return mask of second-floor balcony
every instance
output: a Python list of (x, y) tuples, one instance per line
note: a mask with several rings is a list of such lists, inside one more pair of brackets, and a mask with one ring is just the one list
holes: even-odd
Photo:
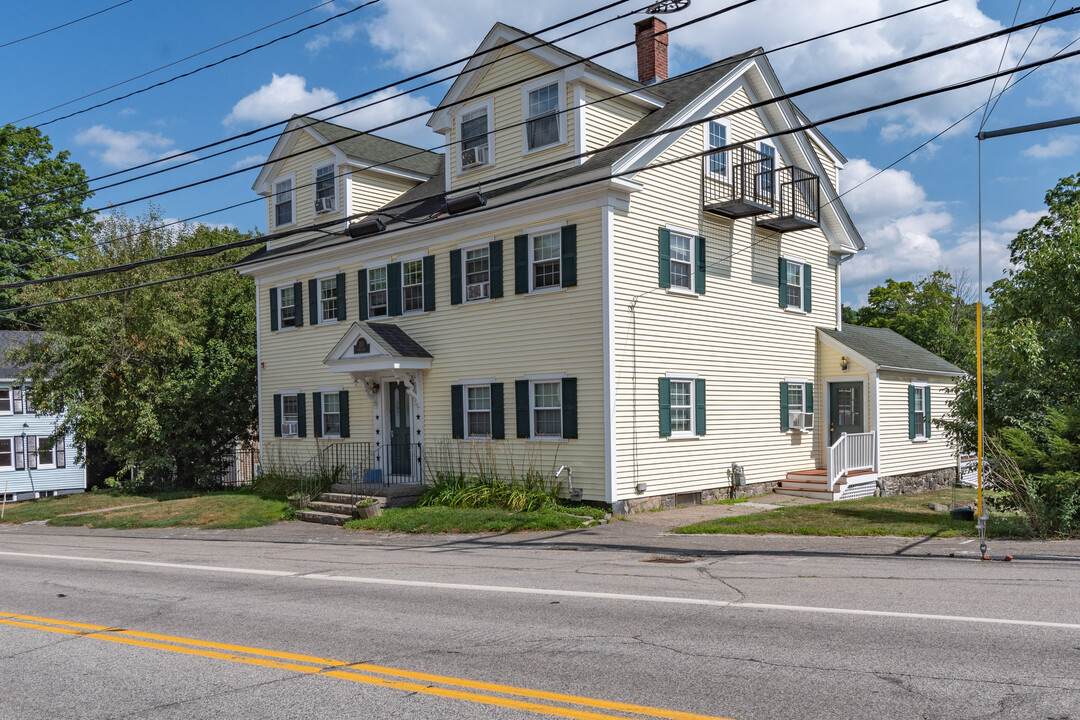
[(756, 225), (778, 232), (784, 232), (812, 228), (820, 226), (820, 185), (818, 176), (794, 165), (775, 170), (773, 179), (776, 195), (776, 206), (775, 213), (759, 217)]
[(703, 156), (703, 207), (705, 211), (731, 218), (749, 217), (774, 212), (773, 157), (752, 147), (743, 145)]

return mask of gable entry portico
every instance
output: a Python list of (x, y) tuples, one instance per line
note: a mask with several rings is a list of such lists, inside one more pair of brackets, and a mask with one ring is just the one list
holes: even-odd
[(397, 325), (389, 323), (354, 322), (323, 361), (332, 372), (348, 373), (354, 381), (361, 384), (372, 405), (372, 445), (374, 452), (374, 467), (362, 469), (363, 476), (356, 479), (366, 482), (421, 482), (423, 478), (423, 448), (424, 434), (423, 383), (424, 371), (430, 368), (434, 357)]

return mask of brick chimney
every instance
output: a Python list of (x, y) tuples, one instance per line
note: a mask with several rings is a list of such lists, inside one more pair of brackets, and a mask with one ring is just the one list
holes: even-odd
[(655, 17), (650, 17), (635, 23), (635, 32), (639, 81), (644, 84), (648, 85), (668, 78), (668, 36), (666, 23)]

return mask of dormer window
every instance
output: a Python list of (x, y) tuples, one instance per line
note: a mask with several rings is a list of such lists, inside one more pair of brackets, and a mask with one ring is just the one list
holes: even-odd
[(274, 183), (274, 216), (275, 226), (279, 227), (291, 224), (293, 221), (293, 179), (290, 177), (278, 181)]
[(334, 211), (336, 207), (336, 179), (335, 166), (332, 164), (315, 169), (315, 213), (325, 213)]
[(527, 150), (533, 150), (560, 142), (559, 97), (559, 83), (552, 84), (532, 90), (527, 93), (527, 99), (528, 119), (526, 124)]
[(362, 337), (358, 337), (353, 346), (352, 351), (354, 355), (367, 355), (371, 353), (371, 349), (370, 344), (366, 338)]
[(460, 123), (461, 143), (461, 169), (489, 164), (490, 156), (488, 130), (489, 123), (488, 109), (485, 107), (462, 114)]

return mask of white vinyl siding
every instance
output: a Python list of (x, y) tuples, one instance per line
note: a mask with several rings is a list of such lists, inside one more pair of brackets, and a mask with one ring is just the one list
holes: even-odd
[(892, 476), (955, 467), (956, 463), (956, 451), (949, 446), (948, 434), (937, 427), (933, 427), (929, 438), (913, 442), (909, 436), (909, 389), (914, 381), (930, 387), (931, 400), (930, 405), (931, 421), (944, 418), (948, 412), (950, 400), (954, 397), (948, 390), (953, 384), (941, 376), (914, 376), (881, 371), (878, 382), (880, 395), (878, 406), (880, 431), (879, 436), (879, 475)]

